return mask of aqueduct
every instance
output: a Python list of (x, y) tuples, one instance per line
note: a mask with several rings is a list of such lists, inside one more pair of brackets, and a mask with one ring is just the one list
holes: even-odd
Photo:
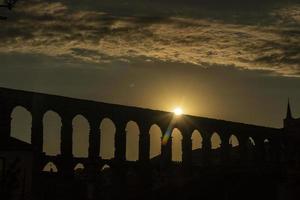
[[(175, 117), (173, 113), (155, 110), (84, 100), (46, 94), (4, 88), (0, 88), (0, 132), (3, 137), (10, 137), (11, 114), (14, 108), (18, 106), (22, 106), (31, 113), (32, 118), (31, 137), (31, 144), (39, 155), (39, 171), (49, 162), (54, 162), (61, 173), (69, 174), (77, 163), (83, 163), (84, 165), (97, 164), (100, 168), (106, 164), (113, 165), (113, 163), (126, 163), (130, 165), (143, 164), (150, 162), (150, 138), (149, 131), (153, 125), (157, 125), (163, 134), (161, 145), (160, 163), (167, 164), (172, 162), (172, 138), (168, 138), (176, 127), (182, 133), (182, 163), (179, 164), (184, 167), (190, 167), (193, 165), (192, 150), (192, 135), (195, 130), (200, 131), (202, 138), (202, 150), (203, 157), (202, 164), (206, 165), (210, 165), (212, 151), (211, 138), (215, 132), (219, 134), (221, 140), (220, 153), (221, 164), (225, 165), (229, 163), (231, 133), (235, 133), (239, 144), (239, 149), (240, 157), (239, 164), (247, 163), (251, 164), (269, 162), (274, 163), (281, 162), (283, 158), (282, 154), (284, 138), (283, 129), (270, 128), (240, 123), (194, 116), (186, 115)], [(59, 115), (61, 119), (61, 134), (60, 155), (54, 156), (48, 156), (43, 153), (43, 117), (47, 111), (53, 111)], [(79, 114), (85, 117), (89, 124), (89, 137), (88, 158), (74, 158), (72, 150), (72, 135), (73, 131), (72, 122), (73, 118)], [(99, 128), (102, 120), (108, 118), (115, 124), (115, 150), (113, 159), (102, 159), (99, 155), (101, 141), (101, 132)], [(139, 131), (138, 160), (135, 162), (126, 161), (126, 126), (129, 121), (133, 121), (137, 123)], [(254, 158), (250, 160), (249, 149), (249, 145), (255, 146)]]

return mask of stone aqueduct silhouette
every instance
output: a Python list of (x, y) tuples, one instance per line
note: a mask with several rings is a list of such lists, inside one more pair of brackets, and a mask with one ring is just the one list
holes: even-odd
[[(0, 132), (2, 136), (9, 137), (10, 135), (11, 114), (14, 108), (18, 106), (22, 106), (30, 112), (32, 116), (31, 143), (40, 156), (40, 160), (38, 165), (40, 170), (50, 161), (54, 162), (60, 172), (67, 174), (72, 172), (76, 163), (84, 163), (85, 166), (91, 163), (96, 163), (100, 167), (106, 164), (113, 165), (113, 163), (123, 163), (139, 164), (148, 163), (150, 159), (150, 136), (149, 131), (153, 124), (160, 127), (162, 133), (167, 134), (176, 128), (179, 129), (182, 135), (182, 161), (181, 165), (185, 167), (191, 167), (192, 163), (192, 134), (196, 129), (201, 133), (202, 141), (202, 152), (204, 157), (203, 162), (209, 164), (211, 149), (211, 137), (214, 132), (217, 132), (222, 141), (220, 150), (221, 154), (222, 164), (227, 164), (230, 145), (228, 141), (233, 132), (238, 139), (241, 157), (241, 163), (248, 162), (248, 146), (250, 137), (254, 141), (255, 145), (255, 160), (251, 162), (260, 163), (265, 162), (266, 151), (264, 142), (268, 142), (268, 146), (270, 155), (269, 161), (274, 162), (279, 162), (281, 158), (281, 151), (284, 139), (283, 129), (270, 128), (227, 121), (194, 116), (185, 115), (175, 118), (173, 113), (128, 106), (118, 105), (78, 99), (46, 94), (4, 88), (0, 88)], [(61, 144), (60, 146), (61, 154), (56, 156), (46, 156), (43, 152), (43, 116), (48, 111), (55, 111), (61, 118), (62, 125), (61, 130)], [(90, 127), (89, 134), (88, 158), (74, 158), (72, 152), (72, 120), (76, 115), (81, 115), (85, 117), (89, 123)], [(110, 160), (104, 160), (99, 157), (101, 133), (99, 128), (101, 121), (106, 118), (111, 119), (115, 126), (115, 147), (114, 158)], [(126, 126), (129, 121), (133, 121), (137, 123), (139, 128), (139, 159), (135, 162), (126, 161)], [(171, 163), (172, 152), (171, 147), (172, 140), (170, 138), (167, 143), (161, 145), (161, 163)]]

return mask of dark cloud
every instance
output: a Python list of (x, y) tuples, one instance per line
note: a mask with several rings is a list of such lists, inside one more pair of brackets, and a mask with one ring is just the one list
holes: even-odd
[[(300, 69), (300, 35), (300, 5), (292, 1), (283, 3), (279, 1), (245, 1), (241, 2), (235, 1), (199, 1), (171, 1), (163, 1), (159, 7), (157, 1), (103, 1), (99, 2), (89, 1), (39, 1), (35, 0), (19, 4), (14, 17), (7, 23), (3, 25), (5, 32), (0, 33), (3, 42), (0, 46), (0, 53), (14, 52), (35, 54), (55, 57), (59, 57), (67, 62), (73, 59), (84, 62), (102, 64), (114, 61), (131, 62), (137, 58), (145, 58), (145, 61), (152, 60), (175, 63), (185, 63), (206, 68), (212, 65), (225, 66), (235, 66), (240, 69), (257, 70), (266, 70), (283, 76), (298, 76)], [(141, 13), (146, 8), (147, 12)]]

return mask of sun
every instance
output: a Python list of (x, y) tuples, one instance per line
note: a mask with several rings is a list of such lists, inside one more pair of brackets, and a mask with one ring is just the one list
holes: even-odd
[(176, 107), (173, 111), (175, 115), (180, 116), (178, 115), (182, 115), (183, 112), (181, 108), (180, 107)]

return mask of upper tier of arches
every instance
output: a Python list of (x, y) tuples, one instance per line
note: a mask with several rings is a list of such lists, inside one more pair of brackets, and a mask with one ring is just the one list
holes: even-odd
[[(71, 132), (71, 138), (74, 126), (71, 122), (78, 116), (82, 116), (86, 121), (88, 135), (95, 135), (95, 138), (89, 138), (89, 142), (99, 140), (96, 132), (101, 132), (101, 124), (103, 120), (107, 119), (111, 121), (115, 128), (114, 144), (115, 148), (120, 144), (116, 142), (121, 140), (125, 134), (127, 123), (134, 122), (138, 131), (139, 151), (136, 158), (149, 152), (140, 152), (144, 143), (147, 144), (150, 130), (152, 126), (156, 126), (161, 132), (163, 137), (167, 132), (171, 132), (176, 129), (181, 133), (183, 141), (191, 140), (195, 131), (199, 132), (201, 136), (201, 142), (198, 146), (205, 147), (209, 146), (213, 149), (222, 147), (228, 144), (234, 145), (230, 139), (231, 134), (234, 133), (237, 139), (239, 146), (244, 146), (249, 143), (249, 138), (251, 138), (250, 142), (256, 145), (263, 145), (266, 138), (269, 146), (279, 145), (282, 135), (280, 129), (269, 128), (221, 120), (185, 115), (174, 118), (174, 113), (127, 106), (118, 105), (84, 100), (63, 97), (59, 96), (36, 93), (0, 88), (0, 117), (1, 123), (0, 130), (1, 134), (11, 134), (10, 118), (15, 118), (13, 113), (15, 109), (21, 109), (27, 112), (31, 118), (31, 134), (27, 139), (34, 145), (38, 145), (42, 152), (43, 142), (43, 119), (47, 112), (51, 111), (58, 117), (61, 122), (61, 143), (60, 154), (66, 152), (68, 155), (72, 153), (72, 146), (69, 145), (70, 136), (65, 134)], [(93, 153), (98, 156), (101, 152), (101, 143), (93, 148), (89, 148), (87, 154)], [(219, 142), (215, 147), (212, 143), (211, 137), (214, 137), (214, 133), (217, 133)], [(124, 146), (117, 149), (113, 149), (115, 155), (122, 156), (120, 152)]]

